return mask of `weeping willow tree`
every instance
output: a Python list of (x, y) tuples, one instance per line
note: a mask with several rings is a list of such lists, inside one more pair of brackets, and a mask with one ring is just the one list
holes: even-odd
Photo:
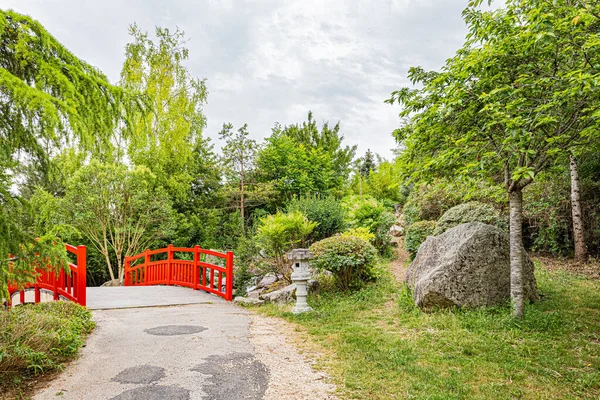
[(0, 209), (0, 299), (7, 296), (8, 281), (19, 285), (35, 279), (35, 266), (41, 259), (48, 260), (57, 268), (65, 265), (66, 254), (59, 237), (49, 234), (36, 241), (30, 229), (31, 212), (28, 202), (19, 195), (19, 179), (15, 172), (24, 162), (43, 169), (53, 151), (65, 145), (76, 146), (84, 151), (99, 152), (110, 146), (110, 138), (116, 127), (126, 122), (127, 98), (125, 91), (110, 84), (106, 76), (97, 69), (78, 58), (47, 32), (41, 24), (27, 16), (10, 11), (0, 10)]

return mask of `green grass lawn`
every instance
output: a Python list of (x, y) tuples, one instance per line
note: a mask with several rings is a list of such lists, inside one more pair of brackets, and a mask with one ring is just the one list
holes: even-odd
[(427, 314), (415, 307), (409, 292), (385, 271), (379, 282), (350, 295), (327, 293), (309, 299), (314, 313), (295, 316), (289, 312), (289, 307), (281, 308), (272, 305), (259, 309), (264, 313), (281, 317), (303, 326), (314, 343), (326, 353), (321, 363), (322, 368), (332, 376), (343, 398), (410, 399), (600, 399), (600, 282), (577, 277), (562, 271), (548, 271), (538, 264), (536, 276), (542, 301), (527, 307), (525, 320), (516, 321), (511, 318), (509, 307), (466, 311), (450, 310)]

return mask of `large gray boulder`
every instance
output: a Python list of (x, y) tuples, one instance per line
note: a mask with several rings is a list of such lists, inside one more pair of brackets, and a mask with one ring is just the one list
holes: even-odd
[[(430, 236), (421, 245), (415, 259), (409, 267), (406, 276), (406, 282), (413, 292), (416, 305), (423, 309), (454, 306), (463, 307), (473, 307), (501, 305), (510, 299), (510, 280), (509, 235), (495, 226), (474, 222), (459, 225), (438, 236)], [(525, 300), (534, 301), (539, 299), (532, 261), (523, 249), (523, 281)]]

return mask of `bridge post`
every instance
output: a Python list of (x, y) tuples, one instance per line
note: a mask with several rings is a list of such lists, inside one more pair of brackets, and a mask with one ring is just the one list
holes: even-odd
[(193, 288), (194, 290), (198, 290), (200, 272), (199, 274), (200, 264), (199, 266), (200, 258), (200, 246), (195, 244), (194, 249), (194, 263), (193, 284)]
[(79, 245), (81, 246), (77, 246), (77, 281), (75, 284), (77, 287), (77, 301), (81, 306), (86, 306), (86, 290), (87, 286), (86, 279), (86, 257), (87, 253), (86, 246)]
[(58, 289), (58, 282), (60, 275), (60, 271), (58, 274), (54, 273), (50, 274), (52, 278), (53, 286), (53, 299), (54, 301), (58, 301), (59, 300)]
[(130, 286), (130, 268), (131, 262), (129, 258), (130, 257), (125, 257), (124, 264), (125, 262), (124, 271), (124, 286)]
[(168, 266), (167, 267), (167, 271), (168, 275), (167, 276), (167, 285), (171, 285), (172, 267), (172, 262), (174, 254), (173, 255), (173, 250), (172, 250), (174, 246), (170, 243), (168, 246), (167, 258), (167, 262)]
[[(144, 253), (144, 272), (148, 271), (150, 260), (150, 256), (149, 251), (147, 248)], [(141, 280), (141, 275), (139, 267), (136, 271), (136, 283), (142, 283)], [(144, 273), (144, 279), (146, 275)]]
[(37, 282), (34, 286), (34, 301), (36, 304), (40, 302), (41, 300), (41, 295), (39, 285), (38, 287)]
[(226, 295), (225, 299), (228, 301), (232, 301), (233, 291), (233, 271), (234, 253), (229, 250), (226, 254)]

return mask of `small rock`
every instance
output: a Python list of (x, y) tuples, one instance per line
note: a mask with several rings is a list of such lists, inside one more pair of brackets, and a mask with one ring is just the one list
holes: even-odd
[(259, 305), (264, 303), (265, 301), (257, 298), (253, 298), (241, 297), (239, 296), (235, 298), (233, 302), (236, 304), (245, 305)]
[(101, 287), (110, 287), (121, 286), (121, 284), (119, 280), (117, 279), (113, 279), (115, 280), (110, 280), (102, 284)]
[(275, 274), (271, 273), (268, 273), (261, 279), (257, 285), (257, 288), (265, 288), (270, 286), (276, 282), (277, 280), (278, 282), (278, 278)]
[(404, 229), (402, 226), (398, 225), (394, 225), (390, 228), (389, 233), (390, 235), (395, 237), (399, 237), (404, 235)]
[(254, 285), (252, 286), (251, 286), (247, 288), (246, 287), (246, 292), (249, 293), (258, 289), (258, 286)]
[(247, 293), (246, 297), (255, 299), (259, 299), (260, 295), (266, 290), (264, 289), (257, 289)]
[(283, 304), (288, 303), (294, 300), (294, 298), (296, 287), (294, 283), (283, 288), (269, 293), (263, 294), (260, 297), (261, 299), (271, 303)]

